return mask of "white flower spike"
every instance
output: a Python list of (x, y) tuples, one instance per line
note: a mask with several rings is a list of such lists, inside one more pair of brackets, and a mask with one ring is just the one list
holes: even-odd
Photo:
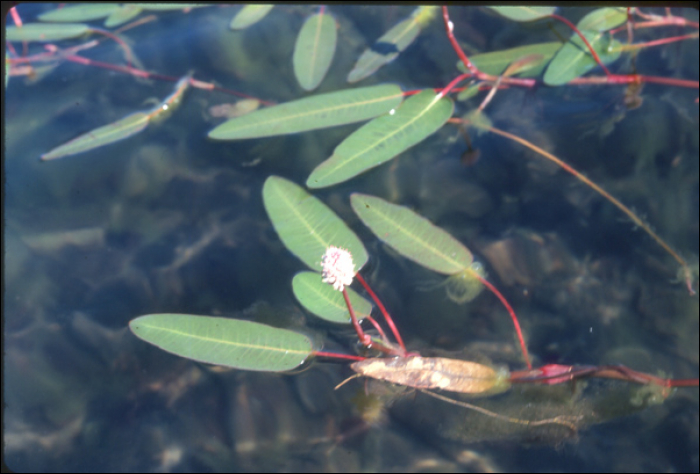
[(321, 264), (322, 268), (323, 282), (332, 284), (335, 290), (342, 291), (344, 287), (351, 284), (355, 273), (354, 266), (351, 253), (348, 250), (333, 246), (329, 246), (323, 256)]

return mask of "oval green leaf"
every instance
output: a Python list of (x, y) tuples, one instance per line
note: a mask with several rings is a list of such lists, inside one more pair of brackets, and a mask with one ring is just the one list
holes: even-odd
[(331, 15), (319, 13), (307, 19), (299, 33), (297, 38), (293, 55), (293, 65), (296, 78), (302, 88), (308, 91), (315, 89), (326, 75), (331, 63), (336, 49), (337, 33), (335, 20)]
[(129, 115), (111, 124), (97, 128), (78, 137), (42, 155), (41, 160), (51, 160), (83, 152), (108, 144), (127, 138), (145, 129), (149, 123), (150, 115), (144, 112), (138, 112)]
[(10, 26), (6, 28), (6, 39), (9, 41), (56, 41), (66, 39), (75, 38), (83, 35), (89, 31), (90, 27), (85, 24), (55, 24), (33, 23), (28, 23), (19, 28), (15, 26)]
[(533, 54), (527, 55), (521, 57), (510, 64), (503, 73), (503, 77), (509, 77), (520, 74), (538, 67), (543, 63), (544, 57), (539, 54)]
[(353, 192), (351, 196), (351, 206), (360, 219), (376, 236), (402, 255), (427, 268), (440, 273), (451, 275), (466, 269), (473, 263), (473, 257), (470, 251), (447, 232), (436, 226), (426, 219), (405, 207), (389, 203), (380, 198)]
[(367, 170), (382, 164), (423, 140), (436, 131), (451, 117), (454, 107), (452, 100), (446, 97), (440, 98), (433, 90), (427, 89), (409, 98), (393, 113), (376, 118), (353, 133), (337, 146), (332, 156), (316, 167), (309, 177), (306, 183), (309, 188), (321, 188), (345, 181)]
[(77, 22), (88, 21), (107, 17), (121, 7), (117, 4), (101, 3), (95, 4), (82, 4), (74, 5), (46, 12), (38, 16), (39, 21), (54, 22)]
[[(534, 54), (542, 55), (542, 60), (539, 65), (531, 69), (517, 74), (523, 77), (536, 77), (542, 72), (549, 61), (562, 46), (562, 42), (548, 42), (522, 46), (509, 49), (475, 55), (469, 58), (475, 66), (484, 73), (496, 76), (502, 74), (511, 63), (523, 57)], [(466, 69), (461, 61), (457, 61), (457, 68), (462, 72), (466, 72)]]
[(138, 6), (130, 4), (122, 5), (119, 9), (112, 12), (109, 16), (105, 21), (105, 26), (110, 28), (118, 26), (123, 24), (135, 17), (142, 12), (142, 8)]
[(63, 157), (83, 152), (127, 138), (145, 129), (150, 123), (164, 120), (176, 109), (189, 85), (192, 71), (179, 80), (176, 84), (173, 92), (154, 108), (150, 110), (133, 113), (111, 124), (97, 128), (74, 139), (54, 149), (40, 157), (44, 161)]
[(437, 17), (441, 17), (441, 9), (439, 5), (423, 5), (425, 6), (420, 6), (415, 9), (412, 15), (418, 23), (421, 28), (424, 28)]
[(489, 8), (495, 11), (501, 15), (511, 20), (519, 22), (526, 22), (536, 20), (550, 16), (556, 9), (556, 7), (540, 6), (490, 6)]
[(136, 6), (144, 10), (155, 11), (170, 11), (181, 10), (204, 7), (208, 5), (204, 4), (181, 3), (134, 3), (130, 5)]
[(403, 93), (397, 85), (388, 84), (321, 94), (258, 110), (244, 116), (231, 119), (210, 131), (208, 135), (212, 139), (227, 140), (255, 138), (295, 133), (352, 123), (367, 120), (387, 112), (400, 104), (403, 98)]
[(255, 322), (225, 318), (179, 314), (152, 314), (136, 318), (129, 323), (130, 330), (138, 337), (170, 353), (200, 362), (245, 370), (266, 371), (284, 371), (293, 369), (303, 363), (313, 351), (312, 342), (304, 335), (288, 330), (276, 328)]
[[(547, 85), (553, 86), (562, 85), (581, 76), (598, 65), (592, 57), (588, 48), (579, 36), (574, 34), (570, 40), (560, 49), (550, 63), (544, 75), (543, 80)], [(588, 31), (581, 31), (588, 41), (598, 54), (601, 61), (606, 65), (616, 60), (620, 55), (620, 44), (604, 32)]]
[(374, 46), (365, 50), (361, 55), (353, 68), (348, 75), (347, 80), (350, 84), (361, 80), (369, 76), (384, 65), (394, 60), (400, 52), (404, 50), (413, 42), (420, 32), (420, 25), (417, 17), (413, 16), (404, 20), (393, 27), (377, 40)]
[(604, 32), (621, 25), (627, 21), (627, 15), (626, 8), (622, 7), (603, 7), (595, 10), (587, 14), (578, 22), (577, 27), (580, 30)]
[[(321, 273), (307, 271), (296, 274), (292, 281), (293, 292), (300, 304), (311, 313), (327, 321), (335, 323), (351, 323), (350, 316), (342, 292), (336, 290), (329, 284), (322, 281)], [(359, 320), (370, 314), (372, 307), (370, 302), (358, 294), (351, 288), (347, 286), (348, 295), (354, 310)]]
[(230, 24), (230, 29), (237, 30), (244, 29), (259, 21), (267, 15), (274, 5), (252, 4), (243, 7), (232, 20)]
[(361, 241), (333, 211), (298, 185), (281, 177), (269, 176), (263, 187), (263, 199), (265, 208), (274, 228), (287, 249), (299, 258), (312, 270), (319, 271), (322, 257), (328, 247), (332, 245), (347, 249), (352, 253), (356, 271), (360, 270), (367, 260), (367, 253)]

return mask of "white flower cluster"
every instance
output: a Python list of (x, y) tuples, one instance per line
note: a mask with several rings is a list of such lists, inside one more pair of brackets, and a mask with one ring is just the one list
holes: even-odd
[(321, 264), (322, 268), (323, 282), (332, 284), (335, 290), (342, 291), (344, 287), (351, 284), (355, 273), (354, 269), (354, 265), (351, 254), (348, 250), (333, 246), (329, 246), (323, 256)]

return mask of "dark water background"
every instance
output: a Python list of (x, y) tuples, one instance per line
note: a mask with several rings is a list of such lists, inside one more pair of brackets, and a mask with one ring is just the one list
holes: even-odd
[[(607, 422), (582, 426), (576, 437), (560, 431), (528, 433), (415, 393), (398, 399), (368, 428), (356, 412), (363, 384), (356, 381), (335, 392), (332, 388), (351, 372), (344, 364), (316, 364), (296, 374), (276, 375), (214, 370), (168, 354), (133, 337), (126, 324), (137, 315), (168, 312), (232, 316), (305, 331), (329, 349), (353, 352), (352, 333), (308, 316), (293, 299), (290, 281), (304, 265), (284, 248), (267, 219), (261, 200), (262, 183), (271, 173), (303, 184), (311, 171), (356, 125), (267, 139), (209, 142), (205, 134), (221, 121), (208, 113), (209, 107), (238, 99), (224, 93), (191, 89), (170, 119), (124, 141), (51, 162), (38, 162), (38, 156), (75, 136), (144, 108), (146, 99), (167, 97), (174, 84), (164, 81), (148, 81), (105, 69), (66, 62), (33, 82), (13, 76), (5, 93), (4, 366), (3, 460), (16, 471), (432, 471), (698, 471), (698, 389), (681, 389), (663, 403), (621, 418), (611, 400), (628, 389), (624, 384), (592, 382), (573, 391), (555, 387), (532, 401), (521, 394), (474, 401), (497, 412), (516, 410), (525, 419), (549, 403), (598, 410), (592, 417)], [(348, 195), (356, 190), (406, 205), (456, 236), (471, 249), (519, 315), (535, 364), (625, 364), (637, 370), (681, 378), (698, 377), (698, 299), (674, 282), (677, 264), (610, 204), (544, 159), (501, 137), (488, 134), (470, 136), (481, 157), (470, 167), (459, 162), (466, 145), (458, 130), (449, 125), (398, 158), (348, 182), (315, 193), (356, 230), (372, 256), (364, 274), (394, 316), (409, 346), (426, 354), (448, 352), (456, 357), (485, 358), (522, 370), (510, 320), (494, 297), (486, 293), (464, 306), (448, 300), (441, 278), (390, 252), (357, 221), (349, 207)], [(486, 110), (494, 125), (532, 141), (573, 165), (642, 215), (673, 247), (698, 267), (698, 90), (647, 84), (640, 109), (626, 110), (623, 86), (575, 86), (501, 90)], [(237, 33), (227, 28), (238, 7), (211, 7), (190, 11), (157, 13), (158, 20), (124, 32), (147, 71), (179, 77), (194, 69), (195, 78), (278, 103), (304, 96), (293, 75), (291, 59), (296, 34), (313, 6), (278, 6), (258, 24)], [(394, 82), (408, 89), (445, 86), (456, 74), (456, 57), (445, 36), (442, 22), (435, 19), (403, 54), (359, 85)], [(345, 78), (362, 49), (414, 9), (407, 6), (333, 6), (329, 9), (339, 23), (339, 43), (331, 69), (317, 92), (345, 89)], [(557, 39), (545, 22), (518, 25), (482, 9), (450, 8), (456, 34), (469, 54)], [(698, 40), (648, 49), (639, 54), (635, 67), (643, 74), (690, 79), (698, 78)], [(79, 53), (94, 60), (122, 64), (123, 53), (112, 41)], [(19, 5), (25, 23), (56, 5)], [(637, 31), (635, 41), (680, 34), (682, 30)], [(575, 23), (588, 9), (563, 9), (560, 13)], [(456, 117), (478, 106), (478, 98), (456, 105)], [(611, 68), (627, 73), (630, 59), (622, 57)], [(697, 11), (674, 11), (697, 22)]]

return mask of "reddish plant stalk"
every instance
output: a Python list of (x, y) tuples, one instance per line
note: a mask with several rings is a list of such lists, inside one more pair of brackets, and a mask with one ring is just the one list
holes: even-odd
[[(650, 76), (612, 74), (602, 62), (597, 54), (588, 41), (570, 21), (554, 13), (551, 17), (565, 23), (584, 41), (596, 63), (605, 71), (606, 77), (575, 78), (567, 84), (627, 84), (639, 81), (664, 84), (682, 87), (698, 88), (698, 81), (694, 81), (671, 78), (662, 78)], [(447, 7), (443, 5), (442, 9), (446, 32), (449, 40), (458, 56), (472, 76), (483, 81), (498, 81), (498, 77), (483, 73), (471, 62), (457, 41), (453, 33), (453, 25), (449, 18)], [(537, 83), (534, 79), (526, 79), (507, 77), (501, 77), (500, 81), (504, 84), (532, 87)], [(683, 37), (672, 38), (669, 42), (692, 38), (697, 35), (691, 34)], [(659, 40), (659, 44), (663, 44), (663, 40)], [(674, 20), (673, 24), (678, 23)]]
[(596, 62), (605, 72), (606, 76), (610, 76), (612, 75), (605, 65), (603, 64), (595, 50), (582, 33), (578, 30), (576, 26), (572, 24), (569, 20), (556, 14), (553, 13), (549, 16), (552, 18), (560, 21), (564, 23), (578, 35), (586, 45), (591, 53), (592, 56)]
[[(403, 351), (406, 352), (406, 348), (398, 330), (389, 314), (382, 303), (361, 275), (358, 273), (354, 276), (362, 285), (376, 304), (380, 310), (387, 324), (390, 328), (397, 342)], [(349, 300), (347, 300), (347, 304), (349, 305)]]
[(555, 364), (549, 364), (533, 370), (511, 372), (510, 377), (511, 383), (540, 383), (550, 385), (558, 384), (589, 377), (614, 379), (641, 384), (654, 384), (665, 388), (699, 386), (699, 379), (667, 379), (634, 370), (624, 366), (575, 366)]
[(11, 16), (12, 16), (13, 21), (18, 28), (21, 28), (23, 25), (21, 18), (17, 11), (16, 6), (13, 6), (9, 11)]
[(347, 293), (347, 289), (343, 288), (342, 293), (347, 307), (350, 314), (351, 320), (360, 341), (367, 348), (373, 347), (380, 351), (390, 355), (397, 355), (393, 349), (383, 344), (375, 343), (368, 334), (365, 334), (356, 316), (353, 308), (351, 304)]
[(126, 73), (136, 76), (147, 78), (159, 76), (160, 79), (175, 81), (179, 79), (169, 76), (161, 76), (134, 68), (130, 66), (122, 66), (89, 59), (76, 55), (67, 55), (62, 56), (67, 60), (85, 65), (94, 66)]
[[(181, 78), (177, 77), (153, 73), (129, 66), (123, 66), (90, 59), (70, 53), (91, 47), (95, 45), (96, 40), (93, 41), (64, 50), (60, 50), (54, 45), (45, 45), (50, 52), (37, 54), (29, 57), (10, 58), (10, 64), (27, 63), (42, 61), (47, 61), (63, 59), (85, 65), (103, 68), (139, 77), (175, 82)], [(262, 104), (268, 106), (275, 105), (274, 102), (262, 100), (250, 95), (239, 92), (194, 79), (190, 79), (190, 85), (193, 87), (208, 90), (214, 90), (241, 97), (258, 100)]]
[(524, 359), (528, 368), (532, 370), (532, 367), (524, 340), (519, 322), (513, 309), (505, 298), (498, 290), (498, 289), (476, 272), (471, 272), (474, 276), (494, 294), (501, 302), (508, 312), (514, 325)]
[(384, 331), (379, 323), (370, 315), (366, 315), (366, 318), (373, 326), (378, 332), (379, 333), (381, 338), (385, 343), (389, 343), (388, 339)]
[(120, 38), (115, 34), (108, 31), (97, 28), (92, 28), (88, 30), (108, 37), (119, 44), (124, 50), (127, 62), (127, 66), (131, 67), (132, 62), (133, 58), (133, 53), (130, 47)]
[(445, 87), (439, 92), (440, 97), (442, 97), (448, 94), (458, 83), (467, 78), (472, 76), (472, 74), (470, 73), (465, 73), (460, 75), (454, 79)]
[(360, 325), (348, 297), (347, 290), (343, 287), (342, 293), (348, 309), (350, 315), (351, 321), (354, 327), (359, 339), (362, 344), (367, 345), (371, 343), (371, 338), (365, 334)]
[(477, 76), (481, 73), (475, 65), (470, 61), (457, 41), (453, 33), (454, 26), (449, 17), (447, 6), (442, 6), (443, 18), (448, 38), (458, 56), (465, 66), (473, 75)]
[(366, 359), (365, 357), (353, 355), (338, 353), (327, 352), (321, 351), (314, 351), (311, 353), (315, 356), (319, 356), (337, 359), (344, 359), (348, 360), (361, 361)]
[[(448, 11), (446, 6), (442, 6), (443, 18), (448, 38), (458, 56), (465, 66), (467, 70), (471, 72), (472, 75), (483, 81), (496, 81), (498, 78), (482, 72), (470, 61), (459, 44), (454, 36), (453, 32), (454, 24), (450, 21)], [(506, 77), (501, 80), (505, 84), (510, 84), (528, 87), (533, 87), (536, 83), (535, 79), (517, 78)]]
[[(632, 46), (635, 48), (642, 48), (658, 46), (686, 40), (691, 39), (698, 39), (698, 32), (690, 34), (666, 38), (640, 43), (636, 43)], [(625, 47), (626, 50), (629, 47)]]

